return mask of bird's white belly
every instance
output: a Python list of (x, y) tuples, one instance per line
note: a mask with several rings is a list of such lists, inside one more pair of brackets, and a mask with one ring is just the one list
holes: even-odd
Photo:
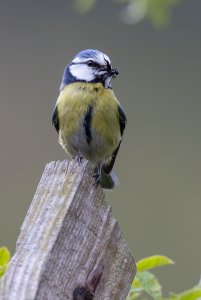
[(72, 157), (77, 157), (75, 156), (80, 155), (82, 156), (88, 160), (94, 163), (97, 163), (101, 161), (104, 161), (110, 157), (113, 149), (109, 148), (103, 137), (96, 133), (95, 130), (91, 129), (92, 138), (90, 142), (88, 143), (85, 135), (85, 131), (84, 128), (81, 124), (76, 131), (70, 136), (68, 136), (61, 132), (60, 137), (60, 142), (62, 146)]

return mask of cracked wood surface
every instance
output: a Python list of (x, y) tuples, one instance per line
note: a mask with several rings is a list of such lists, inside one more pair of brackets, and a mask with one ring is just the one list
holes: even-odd
[(118, 223), (112, 216), (111, 208), (105, 200), (103, 190), (94, 184), (93, 172), (89, 163), (85, 160), (79, 165), (74, 161), (70, 162), (66, 160), (62, 162), (50, 162), (45, 169), (21, 229), (20, 235), (17, 242), (16, 251), (9, 265), (7, 272), (0, 282), (0, 300), (7, 300), (80, 300), (125, 300), (136, 270), (134, 260), (127, 245), (122, 236)]

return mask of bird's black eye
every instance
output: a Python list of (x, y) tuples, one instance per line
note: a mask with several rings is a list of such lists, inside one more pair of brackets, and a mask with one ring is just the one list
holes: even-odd
[(97, 63), (91, 60), (90, 60), (86, 62), (87, 66), (92, 67), (94, 67), (97, 68), (101, 66)]
[(89, 66), (93, 66), (94, 62), (91, 60), (90, 60), (85, 63)]

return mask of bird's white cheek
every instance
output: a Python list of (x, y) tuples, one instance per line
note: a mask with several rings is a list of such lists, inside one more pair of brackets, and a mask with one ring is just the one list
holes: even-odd
[(83, 65), (78, 64), (80, 65), (71, 65), (69, 68), (71, 74), (79, 80), (84, 80), (88, 82), (93, 80), (95, 77), (91, 70), (92, 69), (87, 66), (83, 64)]

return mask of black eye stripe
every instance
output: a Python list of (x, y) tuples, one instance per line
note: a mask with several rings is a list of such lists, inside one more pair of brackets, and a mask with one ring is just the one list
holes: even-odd
[(86, 62), (86, 66), (87, 65), (91, 67), (99, 68), (100, 67), (100, 63), (99, 65), (98, 63), (91, 60), (90, 60)]
[(109, 69), (107, 68), (111, 68), (111, 67), (108, 61), (107, 60), (107, 64), (102, 66), (103, 65), (101, 65), (98, 63), (94, 61), (90, 60), (91, 61), (81, 62), (71, 62), (70, 66), (71, 65), (83, 65), (81, 64), (87, 65), (93, 68), (101, 68), (103, 67)]

